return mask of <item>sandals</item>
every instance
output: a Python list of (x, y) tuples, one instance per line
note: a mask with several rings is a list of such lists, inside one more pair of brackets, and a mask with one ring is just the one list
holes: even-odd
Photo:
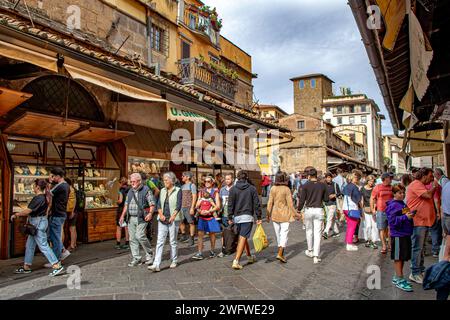
[(17, 274), (29, 274), (33, 271), (30, 269), (26, 269), (22, 266), (23, 267), (18, 267), (20, 268), (16, 269), (14, 273)]

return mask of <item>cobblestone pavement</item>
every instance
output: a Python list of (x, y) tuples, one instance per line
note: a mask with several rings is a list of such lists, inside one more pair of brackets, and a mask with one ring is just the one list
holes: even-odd
[[(237, 271), (231, 269), (232, 257), (208, 259), (193, 262), (190, 258), (197, 250), (181, 243), (179, 248), (180, 264), (175, 270), (169, 269), (169, 248), (166, 244), (161, 273), (150, 273), (145, 265), (133, 268), (126, 267), (131, 258), (128, 252), (115, 250), (111, 241), (83, 246), (72, 254), (65, 262), (65, 266), (76, 265), (81, 266), (82, 280), (80, 290), (67, 288), (68, 274), (51, 279), (47, 275), (49, 271), (41, 267), (45, 262), (42, 256), (35, 257), (35, 271), (29, 275), (13, 275), (14, 268), (20, 263), (22, 259), (13, 259), (0, 262), (0, 299), (140, 299), (195, 299), (231, 299), (235, 300), (270, 299), (337, 299), (341, 300), (356, 299), (421, 299), (435, 299), (434, 292), (423, 291), (419, 285), (414, 285), (415, 293), (404, 293), (392, 286), (391, 281), (393, 269), (389, 256), (383, 256), (377, 251), (360, 246), (360, 250), (356, 252), (346, 252), (342, 237), (322, 241), (322, 263), (314, 265), (311, 258), (306, 257), (304, 253), (306, 247), (305, 232), (297, 221), (291, 228), (286, 256), (288, 260), (288, 264), (281, 264), (274, 258), (276, 249), (273, 227), (267, 223), (263, 224), (271, 243), (269, 248), (258, 254), (258, 263), (246, 266), (246, 258), (241, 259), (245, 269)], [(369, 290), (366, 285), (369, 275), (366, 271), (369, 265), (379, 265), (381, 269), (381, 290)], [(427, 257), (426, 266), (432, 264), (433, 260)], [(204, 251), (209, 250), (209, 242)]]

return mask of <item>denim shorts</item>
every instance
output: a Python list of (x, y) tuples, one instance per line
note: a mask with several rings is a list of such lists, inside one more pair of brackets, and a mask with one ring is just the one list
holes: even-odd
[(377, 229), (379, 230), (383, 230), (387, 228), (388, 228), (388, 221), (386, 213), (382, 211), (377, 211), (376, 213), (376, 217)]
[(238, 223), (237, 226), (237, 230), (240, 236), (244, 237), (244, 238), (248, 239), (250, 238), (253, 225), (253, 222), (249, 222), (247, 223)]

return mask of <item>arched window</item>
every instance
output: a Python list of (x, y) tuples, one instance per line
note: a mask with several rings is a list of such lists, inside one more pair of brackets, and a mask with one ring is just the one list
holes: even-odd
[(18, 109), (22, 110), (42, 112), (47, 114), (51, 114), (64, 117), (66, 114), (66, 105), (69, 118), (88, 120), (102, 122), (106, 120), (95, 98), (80, 84), (74, 80), (64, 76), (52, 75), (38, 78), (32, 81), (25, 86), (22, 91), (33, 94), (33, 97), (22, 104)]

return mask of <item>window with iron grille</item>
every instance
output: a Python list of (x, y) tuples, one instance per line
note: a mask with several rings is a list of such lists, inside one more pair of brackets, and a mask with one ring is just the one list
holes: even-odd
[(90, 93), (80, 84), (75, 80), (62, 76), (50, 75), (38, 78), (28, 83), (22, 91), (33, 94), (32, 98), (23, 103), (17, 110), (38, 111), (64, 117), (67, 115), (70, 118), (90, 120), (104, 122), (104, 116), (97, 102)]
[(169, 44), (168, 35), (168, 30), (164, 28), (157, 25), (152, 25), (150, 40), (151, 42), (151, 48), (155, 51), (159, 52), (167, 56), (168, 54), (168, 42)]

